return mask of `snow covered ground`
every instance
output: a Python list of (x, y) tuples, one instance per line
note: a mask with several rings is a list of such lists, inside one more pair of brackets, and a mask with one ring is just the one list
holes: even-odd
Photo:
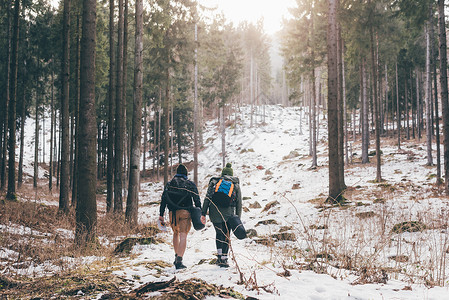
[[(300, 125), (299, 108), (286, 108), (271, 105), (267, 109), (266, 124), (261, 124), (259, 115), (255, 125), (250, 129), (249, 110), (244, 107), (236, 128), (228, 127), (226, 135), (227, 161), (233, 163), (234, 175), (240, 177), (245, 210), (242, 217), (246, 229), (256, 229), (258, 237), (242, 240), (232, 239), (232, 247), (235, 258), (228, 270), (208, 264), (215, 254), (214, 231), (209, 221), (205, 230), (197, 232), (191, 231), (184, 260), (189, 269), (177, 273), (173, 267), (163, 269), (162, 275), (147, 269), (137, 262), (153, 260), (173, 261), (173, 251), (170, 245), (171, 233), (162, 233), (168, 244), (134, 247), (135, 260), (117, 273), (130, 279), (137, 274), (142, 282), (167, 280), (175, 275), (181, 280), (197, 277), (216, 284), (233, 287), (245, 295), (266, 299), (447, 299), (449, 295), (448, 287), (427, 287), (438, 278), (447, 286), (448, 280), (443, 274), (448, 273), (446, 258), (448, 201), (434, 192), (436, 168), (425, 166), (425, 146), (404, 143), (400, 152), (395, 145), (382, 146), (383, 156), (382, 177), (386, 181), (382, 184), (374, 183), (376, 169), (374, 162), (368, 165), (354, 164), (347, 168), (345, 178), (349, 191), (344, 195), (351, 203), (345, 208), (320, 209), (327, 195), (328, 180), (325, 120), (321, 124), (318, 152), (318, 168), (312, 169), (309, 155), (308, 130), (306, 123)], [(209, 177), (218, 174), (222, 166), (221, 139), (215, 122), (208, 122), (204, 136), (205, 148), (199, 155), (199, 189), (203, 200)], [(149, 206), (144, 204), (160, 199), (162, 184), (144, 183), (141, 200), (140, 222), (154, 222), (158, 213), (158, 205)], [(428, 229), (422, 232), (395, 234), (390, 231), (396, 223), (415, 220), (425, 223)], [(282, 232), (293, 233), (297, 241), (280, 241), (272, 243), (274, 235)], [(340, 268), (346, 257), (353, 269), (368, 269), (366, 273)], [(359, 146), (354, 144), (354, 160), (361, 156)], [(315, 272), (306, 266), (315, 255)], [(388, 281), (382, 283), (382, 270), (388, 270)], [(270, 247), (254, 242), (260, 239), (269, 240)], [(237, 265), (247, 283), (238, 285), (240, 279)], [(277, 224), (259, 225), (261, 221), (271, 221)], [(265, 206), (272, 201), (278, 202), (264, 211)], [(199, 264), (205, 258), (207, 263)], [(354, 284), (372, 281), (367, 284)]]
[[(170, 232), (157, 234), (167, 243), (134, 246), (131, 257), (122, 259), (122, 267), (114, 273), (133, 282), (136, 287), (147, 282), (169, 280), (175, 275), (180, 280), (196, 277), (211, 283), (232, 287), (244, 295), (265, 299), (449, 299), (447, 250), (449, 245), (447, 230), (449, 208), (447, 198), (441, 196), (435, 187), (436, 168), (426, 166), (424, 139), (420, 144), (403, 142), (401, 151), (392, 143), (382, 145), (382, 176), (385, 182), (375, 184), (376, 172), (375, 162), (365, 165), (357, 163), (348, 166), (345, 172), (347, 206), (330, 208), (324, 204), (328, 191), (327, 148), (326, 120), (321, 120), (318, 150), (318, 167), (312, 169), (309, 153), (307, 118), (299, 108), (286, 108), (279, 106), (267, 106), (265, 124), (260, 114), (255, 116), (254, 125), (251, 129), (249, 107), (241, 108), (236, 125), (228, 127), (226, 133), (227, 162), (231, 162), (236, 176), (240, 177), (244, 209), (242, 220), (246, 229), (255, 229), (257, 237), (238, 240), (233, 235), (231, 268), (223, 269), (209, 263), (215, 256), (215, 232), (209, 220), (204, 231), (190, 231), (184, 260), (187, 270), (176, 271), (173, 266), (148, 269), (144, 263), (161, 260), (171, 264), (174, 259)], [(209, 121), (204, 132), (205, 149), (199, 154), (199, 192), (203, 201), (210, 176), (218, 175), (222, 167), (221, 138), (215, 121)], [(143, 181), (140, 199), (139, 220), (141, 224), (154, 223), (158, 216), (159, 206), (153, 202), (160, 200), (163, 187), (161, 183)], [(426, 225), (426, 230), (419, 232), (392, 233), (393, 225), (407, 221), (420, 221)], [(353, 143), (354, 162), (360, 158), (360, 144)], [(443, 287), (430, 287), (439, 282)], [(280, 236), (288, 239), (276, 241)], [(389, 274), (386, 283), (384, 274)]]

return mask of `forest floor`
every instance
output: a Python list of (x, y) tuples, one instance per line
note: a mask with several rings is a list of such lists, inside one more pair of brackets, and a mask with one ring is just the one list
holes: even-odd
[[(174, 257), (170, 232), (160, 232), (155, 225), (163, 184), (147, 178), (142, 178), (139, 213), (139, 228), (131, 231), (123, 225), (123, 219), (105, 216), (104, 194), (98, 197), (99, 222), (98, 226), (99, 248), (92, 250), (89, 256), (81, 255), (73, 244), (74, 216), (65, 217), (58, 214), (58, 194), (45, 191), (48, 181), (42, 168), (39, 189), (32, 189), (30, 177), (19, 192), (19, 203), (4, 202), (0, 211), (0, 299), (76, 298), (81, 299), (139, 299), (144, 298), (167, 299), (216, 299), (229, 297), (245, 299), (446, 299), (449, 292), (448, 234), (449, 202), (436, 182), (436, 166), (427, 166), (425, 138), (403, 140), (399, 150), (394, 137), (382, 137), (382, 183), (376, 183), (376, 159), (372, 155), (368, 164), (360, 164), (361, 143), (351, 141), (352, 157), (345, 169), (346, 203), (336, 206), (326, 204), (328, 186), (326, 121), (320, 117), (318, 152), (318, 167), (312, 168), (309, 153), (307, 118), (298, 108), (269, 106), (264, 117), (260, 108), (255, 115), (251, 126), (249, 108), (243, 107), (226, 129), (227, 161), (232, 163), (235, 176), (240, 177), (244, 209), (242, 220), (250, 236), (242, 241), (232, 236), (230, 269), (223, 269), (215, 265), (215, 233), (209, 220), (203, 230), (190, 232), (184, 262), (188, 268), (177, 272), (172, 264)], [(210, 177), (218, 174), (222, 167), (221, 140), (216, 121), (209, 121), (204, 132), (204, 148), (199, 155), (199, 189), (202, 200)], [(99, 193), (103, 192), (103, 185), (99, 185)], [(184, 161), (191, 161), (188, 154)]]

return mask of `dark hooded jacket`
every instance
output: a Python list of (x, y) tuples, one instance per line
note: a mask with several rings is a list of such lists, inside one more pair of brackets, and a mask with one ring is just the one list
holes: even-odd
[(181, 174), (176, 174), (171, 181), (168, 182), (166, 186), (162, 195), (161, 203), (160, 208), (160, 216), (164, 216), (165, 208), (168, 207), (169, 211), (175, 211), (179, 209), (187, 209), (192, 206), (194, 201), (195, 206), (201, 208), (201, 204), (199, 194), (196, 185), (192, 181), (188, 180), (186, 175)]

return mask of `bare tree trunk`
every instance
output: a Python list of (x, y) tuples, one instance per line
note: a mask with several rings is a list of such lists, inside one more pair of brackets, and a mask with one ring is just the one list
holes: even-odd
[(124, 90), (124, 63), (123, 65), (124, 57), (124, 9), (123, 0), (119, 0), (118, 8), (119, 12), (118, 31), (117, 63), (116, 92), (115, 131), (114, 179), (114, 212), (120, 214), (123, 212), (123, 196), (122, 192), (123, 186), (123, 168), (124, 146), (125, 133), (124, 114), (123, 107), (125, 104), (123, 88)]
[(9, 124), (8, 119), (10, 101), (10, 91), (11, 69), (11, 29), (12, 25), (11, 18), (11, 1), (7, 1), (6, 7), (7, 11), (7, 38), (6, 61), (6, 74), (5, 95), (4, 110), (2, 111), (3, 117), (3, 127), (1, 146), (0, 177), (0, 189), (3, 190), (6, 185), (6, 171), (7, 159), (8, 137), (8, 129)]
[(420, 71), (416, 70), (416, 120), (417, 126), (416, 126), (418, 137), (418, 141), (422, 140), (421, 139), (421, 103), (419, 95), (419, 72)]
[(110, 61), (109, 77), (108, 112), (108, 127), (107, 172), (107, 186), (106, 209), (107, 213), (112, 213), (114, 204), (113, 200), (114, 196), (114, 189), (114, 115), (116, 98), (115, 97), (116, 70), (115, 61), (116, 56), (115, 52), (114, 31), (114, 13), (115, 7), (114, 0), (109, 0), (109, 48), (110, 52), (109, 55)]
[(447, 52), (446, 29), (444, 0), (438, 0), (439, 24), (439, 36), (440, 58), (440, 77), (441, 95), (443, 123), (444, 156), (444, 167), (445, 189), (446, 195), (449, 195), (449, 128), (449, 118), (448, 95), (447, 68)]
[(54, 140), (55, 123), (54, 108), (54, 73), (52, 70), (51, 79), (51, 92), (50, 113), (51, 122), (50, 135), (50, 152), (49, 173), (49, 191), (52, 192), (53, 184), (53, 170)]
[(144, 109), (143, 124), (144, 143), (143, 146), (143, 159), (142, 157), (143, 163), (143, 171), (145, 174), (146, 168), (146, 153), (148, 140), (147, 139), (147, 106), (146, 104), (147, 103), (143, 104)]
[[(197, 21), (195, 20), (195, 42), (194, 65), (194, 121), (194, 147), (193, 151), (194, 171), (194, 182), (197, 187), (198, 185), (198, 152), (199, 148), (198, 141), (198, 34)], [(237, 128), (237, 122), (235, 122), (235, 128)], [(194, 16), (197, 18), (197, 15)]]
[(381, 171), (381, 164), (380, 141), (380, 125), (379, 106), (377, 82), (377, 64), (375, 58), (374, 35), (373, 29), (371, 26), (370, 30), (371, 50), (372, 76), (373, 76), (373, 84), (374, 100), (373, 98), (375, 128), (376, 150), (376, 182), (382, 182)]
[(429, 21), (426, 27), (426, 90), (425, 94), (426, 100), (426, 124), (427, 146), (427, 162), (426, 164), (430, 166), (433, 165), (432, 152), (432, 136), (431, 105), (431, 82), (430, 59), (430, 38)]
[(11, 200), (16, 200), (15, 169), (16, 171), (15, 162), (16, 129), (16, 111), (17, 93), (18, 61), (19, 39), (19, 22), (20, 0), (15, 0), (14, 9), (13, 31), (12, 42), (12, 49), (11, 54), (12, 60), (11, 67), (11, 77), (12, 81), (11, 88), (12, 89), (9, 107), (8, 125), (9, 129), (9, 140), (8, 144), (9, 148), (8, 171), (8, 186), (6, 199)]
[(126, 117), (127, 119), (127, 93), (128, 57), (128, 28), (128, 21), (129, 9), (128, 0), (124, 0), (124, 29), (123, 36), (124, 34), (123, 47), (123, 107), (122, 105), (123, 111), (124, 132), (123, 147), (123, 170), (122, 187), (124, 192), (127, 193), (128, 175), (128, 166), (130, 154), (129, 151), (130, 139), (130, 135), (128, 131)]
[(72, 203), (71, 202), (72, 207), (76, 207), (77, 196), (78, 190), (78, 178), (79, 146), (79, 119), (80, 91), (80, 45), (81, 47), (80, 38), (81, 31), (80, 22), (80, 15), (78, 12), (77, 17), (76, 44), (76, 56), (75, 69), (76, 67), (75, 76), (75, 101), (74, 105), (75, 123), (75, 138), (74, 163), (73, 172)]
[(169, 123), (170, 115), (170, 74), (169, 70), (166, 70), (166, 86), (164, 104), (163, 111), (164, 127), (165, 133), (164, 131), (165, 136), (164, 141), (164, 186), (168, 183), (169, 169), (169, 161), (168, 159), (169, 151), (170, 143), (169, 145), (170, 139), (169, 133), (170, 127), (170, 121)]
[(398, 66), (396, 61), (396, 105), (397, 111), (396, 115), (397, 119), (397, 132), (398, 146), (398, 150), (402, 148), (400, 148), (401, 140), (401, 122), (400, 104), (398, 86), (399, 86), (398, 79)]
[(328, 130), (329, 152), (329, 196), (328, 200), (331, 202), (338, 202), (342, 197), (341, 192), (342, 192), (339, 178), (338, 135), (338, 57), (337, 45), (338, 41), (337, 22), (337, 18), (338, 0), (329, 0), (328, 29), (327, 35), (328, 63)]
[(410, 111), (408, 97), (408, 89), (407, 82), (408, 80), (406, 75), (404, 82), (404, 89), (405, 113), (406, 125), (407, 129), (406, 132), (406, 136), (407, 140), (410, 140)]
[[(157, 164), (157, 179), (159, 182), (160, 172), (160, 163), (161, 143), (161, 109), (159, 105), (157, 115), (158, 116), (157, 125), (157, 158), (156, 156)], [(159, 101), (161, 101), (161, 89), (159, 89)]]
[(362, 119), (361, 117), (362, 125), (362, 164), (369, 163), (368, 151), (369, 145), (369, 122), (368, 117), (369, 115), (368, 110), (369, 110), (367, 98), (367, 91), (366, 74), (365, 65), (366, 63), (364, 59), (362, 59), (361, 70), (361, 89), (362, 93), (361, 98), (361, 109)]
[(69, 55), (70, 29), (70, 0), (64, 0), (63, 25), (63, 59), (61, 68), (62, 78), (61, 110), (62, 133), (61, 156), (60, 182), (59, 211), (66, 213), (69, 211), (69, 190), (70, 186), (69, 173), (69, 79), (70, 73), (69, 62), (70, 64)]
[(337, 23), (337, 51), (338, 73), (338, 141), (339, 173), (338, 177), (341, 191), (345, 190), (346, 186), (344, 178), (344, 126), (343, 93), (343, 47), (341, 35), (341, 26)]
[(386, 63), (385, 65), (385, 86), (386, 84), (385, 91), (385, 103), (386, 107), (385, 110), (385, 114), (386, 122), (385, 120), (386, 128), (386, 133), (388, 137), (389, 125), (389, 120), (388, 116), (389, 112), (388, 107), (388, 96), (389, 88), (388, 75), (388, 71)]
[(80, 139), (79, 144), (81, 151), (79, 151), (78, 198), (76, 208), (76, 223), (75, 240), (78, 245), (85, 246), (96, 241), (97, 212), (96, 195), (96, 168), (95, 163), (96, 145), (95, 132), (96, 122), (95, 99), (95, 61), (96, 39), (96, 0), (83, 0), (82, 35), (81, 45), (80, 102)]
[(131, 154), (129, 168), (129, 180), (127, 204), (125, 216), (126, 222), (132, 226), (136, 226), (138, 221), (138, 208), (140, 181), (140, 157), (141, 135), (142, 103), (143, 66), (143, 0), (136, 0), (135, 7), (136, 33), (135, 31), (135, 60), (134, 83), (134, 93), (133, 110), (132, 129)]
[(251, 107), (250, 120), (250, 126), (252, 129), (253, 125), (253, 121), (254, 103), (254, 99), (253, 76), (253, 64), (254, 66), (253, 59), (253, 53), (251, 48), (250, 67), (250, 103)]
[[(438, 92), (437, 69), (436, 67), (438, 59), (438, 53), (435, 49), (435, 45), (434, 40), (435, 42), (434, 22), (433, 18), (429, 18), (430, 26), (431, 55), (432, 59), (433, 78), (434, 88), (435, 120), (435, 127), (436, 125), (435, 131), (436, 143), (437, 175), (437, 183), (441, 183), (441, 150), (440, 135), (438, 98)], [(432, 7), (430, 5), (430, 12), (433, 17)], [(417, 86), (417, 94), (419, 92)], [(417, 84), (418, 86), (418, 79)]]
[[(316, 112), (316, 107), (317, 103), (316, 98), (316, 89), (315, 68), (314, 70), (313, 68), (311, 77), (312, 83), (312, 87), (311, 104), (310, 102), (311, 110), (310, 118), (311, 124), (311, 145), (312, 163), (311, 167), (316, 169), (317, 165), (317, 139)], [(313, 51), (312, 53), (312, 58), (313, 56)]]
[[(38, 88), (40, 80), (39, 79), (37, 75), (36, 77), (36, 81), (37, 83), (35, 93), (35, 126), (34, 147), (34, 168), (33, 183), (33, 187), (37, 189), (38, 183), (38, 169), (39, 161), (38, 157), (39, 153), (39, 114), (40, 98)], [(40, 65), (40, 59), (38, 56), (38, 68)]]
[[(27, 92), (23, 91), (21, 105), (20, 129), (20, 148), (19, 159), (18, 180), (18, 189), (20, 189), (23, 183), (23, 167), (24, 145), (24, 131), (26, 116), (26, 93)], [(22, 81), (23, 86), (25, 86), (25, 80), (27, 72), (26, 64), (23, 68), (24, 75)], [(26, 49), (25, 51), (29, 50), (28, 49), (28, 41), (27, 39)]]

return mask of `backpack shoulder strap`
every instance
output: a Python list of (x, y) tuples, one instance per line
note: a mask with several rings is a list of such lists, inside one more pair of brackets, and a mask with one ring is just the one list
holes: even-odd
[(223, 178), (221, 178), (217, 183), (215, 187), (215, 192), (217, 192), (223, 180)]

